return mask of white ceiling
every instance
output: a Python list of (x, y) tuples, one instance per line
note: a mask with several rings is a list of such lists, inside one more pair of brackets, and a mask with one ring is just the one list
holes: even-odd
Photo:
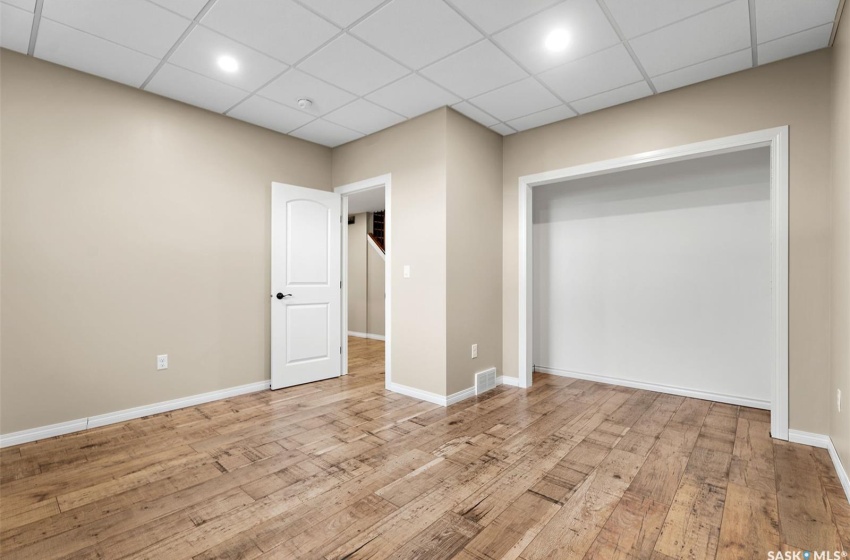
[[(327, 146), (343, 144), (447, 104), (503, 136), (828, 46), (840, 0), (175, 0), (0, 0), (0, 45), (8, 48)], [(544, 49), (545, 36), (554, 28), (564, 28), (571, 34), (571, 46), (557, 55)], [(215, 64), (220, 55), (230, 55), (241, 63), (238, 72), (227, 74)], [(305, 111), (297, 105), (298, 98), (309, 98), (314, 104)]]
[(361, 191), (348, 195), (348, 214), (352, 215), (364, 212), (375, 212), (385, 210), (385, 187), (377, 188)]

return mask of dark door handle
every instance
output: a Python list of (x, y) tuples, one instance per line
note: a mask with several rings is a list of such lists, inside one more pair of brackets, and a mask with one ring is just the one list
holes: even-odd
[(290, 297), (293, 295), (291, 294), (284, 294), (279, 292), (279, 293), (276, 294), (276, 298), (280, 300), (286, 298), (286, 297)]

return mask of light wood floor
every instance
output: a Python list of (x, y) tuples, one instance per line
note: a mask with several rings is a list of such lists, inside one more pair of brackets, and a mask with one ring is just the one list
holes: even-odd
[(0, 504), (3, 558), (191, 558), (348, 558), (572, 559), (697, 558), (764, 559), (768, 550), (850, 550), (850, 509), (825, 451), (770, 440), (767, 412), (539, 374), (530, 391), (504, 387), (445, 409), (383, 390), (383, 343), (351, 339), (351, 376), (280, 391), (258, 393), (3, 450)]

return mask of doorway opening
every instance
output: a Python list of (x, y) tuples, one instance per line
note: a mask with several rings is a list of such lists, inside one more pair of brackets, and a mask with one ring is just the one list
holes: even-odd
[(342, 264), (343, 278), (342, 301), (342, 374), (367, 375), (384, 375), (386, 387), (390, 385), (391, 312), (391, 254), (390, 215), (389, 208), (391, 181), (389, 174), (336, 188), (335, 192), (342, 196), (343, 229), (342, 234)]
[[(653, 390), (771, 409), (771, 436), (788, 440), (788, 128), (782, 127), (533, 175), (519, 178), (519, 384), (530, 387), (534, 367), (554, 373)], [(711, 177), (725, 189), (700, 188), (724, 156), (744, 169), (744, 177)], [(654, 179), (646, 189), (639, 184), (668, 164), (666, 187)], [(692, 161), (690, 179), (675, 178), (675, 164)], [(734, 370), (758, 364), (759, 378), (742, 379)], [(731, 336), (744, 323), (761, 332)], [(625, 172), (634, 172), (626, 182), (614, 178)], [(724, 395), (723, 387), (731, 388), (739, 397)], [(534, 201), (547, 201), (555, 203), (545, 209)], [(626, 230), (630, 237), (615, 235)], [(747, 317), (737, 316), (744, 307)]]

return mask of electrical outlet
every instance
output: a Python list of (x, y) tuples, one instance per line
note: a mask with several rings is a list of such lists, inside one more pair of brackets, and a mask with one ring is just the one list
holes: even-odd
[(471, 349), (471, 358), (474, 359), (478, 357), (478, 345), (476, 344), (472, 344)]
[(168, 355), (167, 354), (163, 355), (158, 355), (156, 361), (157, 366), (157, 370), (163, 370), (168, 368)]
[(841, 390), (839, 389), (837, 389), (837, 409), (839, 413), (841, 410)]

